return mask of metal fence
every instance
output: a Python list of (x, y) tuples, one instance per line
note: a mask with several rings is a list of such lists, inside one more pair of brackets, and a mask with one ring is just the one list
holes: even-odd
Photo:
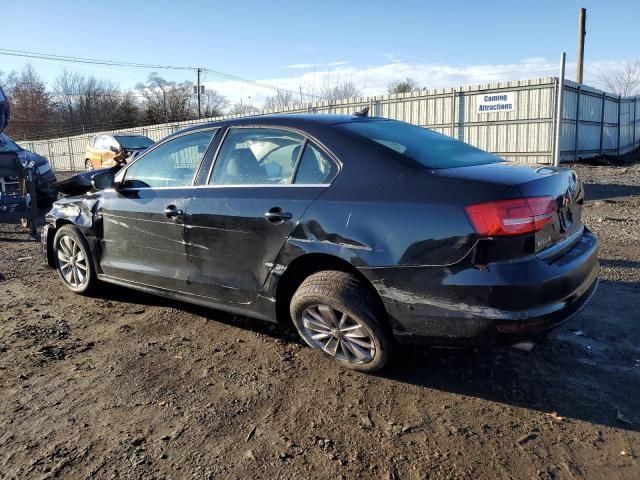
[(604, 154), (617, 155), (623, 154), (640, 147), (640, 112), (638, 108), (639, 97), (622, 97), (595, 89), (588, 86), (565, 80), (564, 85), (564, 93), (560, 140), (560, 157), (562, 161), (566, 161)]
[[(538, 164), (552, 164), (556, 138), (558, 77), (542, 78), (463, 87), (428, 90), (401, 94), (354, 98), (334, 103), (318, 102), (290, 107), (278, 111), (270, 110), (259, 113), (296, 113), (309, 112), (343, 114), (353, 113), (368, 105), (371, 115), (406, 121), (456, 138), (510, 160)], [(560, 131), (560, 159), (564, 161), (601, 154), (621, 154), (636, 148), (640, 143), (640, 112), (637, 107), (638, 97), (623, 98), (565, 80)], [(82, 170), (84, 166), (84, 154), (88, 141), (99, 133), (94, 133), (56, 139), (23, 142), (24, 147), (48, 157), (56, 170)], [(220, 117), (117, 130), (117, 133), (137, 133), (146, 135), (156, 141), (187, 126), (217, 120), (240, 117), (242, 115), (228, 115)]]

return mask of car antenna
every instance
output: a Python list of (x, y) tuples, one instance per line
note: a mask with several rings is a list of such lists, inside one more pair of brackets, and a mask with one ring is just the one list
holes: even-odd
[(355, 112), (354, 115), (360, 117), (368, 117), (369, 110), (369, 106), (366, 106), (360, 110)]

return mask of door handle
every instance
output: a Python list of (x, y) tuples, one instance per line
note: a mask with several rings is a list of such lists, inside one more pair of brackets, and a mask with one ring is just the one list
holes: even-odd
[(173, 218), (184, 214), (183, 210), (178, 209), (175, 205), (170, 205), (165, 208), (164, 212), (165, 216), (169, 218)]
[(292, 219), (293, 216), (292, 213), (283, 211), (280, 207), (274, 207), (264, 214), (264, 217), (268, 220), (273, 223), (277, 223)]

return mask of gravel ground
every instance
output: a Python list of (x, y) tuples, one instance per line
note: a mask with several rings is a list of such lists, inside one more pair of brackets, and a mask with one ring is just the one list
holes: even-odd
[(508, 347), (488, 350), (406, 350), (378, 376), (345, 371), (303, 346), (292, 332), (246, 318), (183, 304), (107, 285), (96, 298), (83, 298), (65, 289), (54, 272), (41, 265), (38, 246), (15, 226), (0, 226), (0, 478), (427, 478), (494, 479), (640, 478), (640, 227), (640, 164), (621, 166), (574, 166), (588, 186), (584, 220), (601, 240), (602, 281), (598, 292), (585, 310), (528, 353)]

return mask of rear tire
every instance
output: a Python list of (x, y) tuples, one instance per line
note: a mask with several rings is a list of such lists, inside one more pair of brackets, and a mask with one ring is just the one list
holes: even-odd
[(96, 274), (90, 249), (88, 243), (84, 237), (76, 227), (72, 225), (64, 225), (56, 232), (53, 245), (55, 266), (59, 276), (67, 288), (76, 293), (83, 295), (88, 295), (93, 291), (98, 280)]
[(292, 297), (290, 308), (291, 317), (300, 335), (309, 346), (333, 358), (342, 365), (353, 370), (372, 372), (383, 368), (387, 361), (392, 345), (390, 332), (383, 326), (384, 312), (379, 306), (379, 300), (367, 285), (353, 275), (342, 271), (321, 271), (311, 275), (304, 280)]

